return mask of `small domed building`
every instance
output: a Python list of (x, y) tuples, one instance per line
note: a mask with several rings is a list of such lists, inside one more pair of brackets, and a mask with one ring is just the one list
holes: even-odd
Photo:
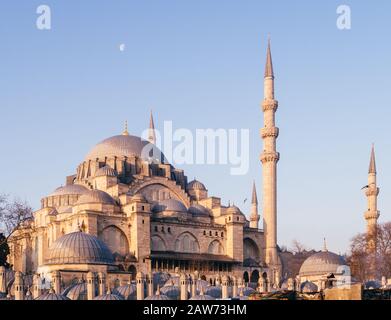
[(350, 268), (343, 257), (327, 250), (326, 244), (325, 243), (323, 250), (312, 255), (304, 261), (300, 269), (298, 277), (299, 277), (300, 289), (302, 292), (304, 289), (308, 292), (315, 289), (318, 291), (341, 285), (349, 284), (351, 280)]

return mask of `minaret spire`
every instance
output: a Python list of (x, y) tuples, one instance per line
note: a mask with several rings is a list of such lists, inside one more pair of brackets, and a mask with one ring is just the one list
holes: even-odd
[(152, 144), (156, 144), (156, 138), (154, 122), (153, 117), (152, 111), (151, 109), (150, 116), (150, 121), (148, 133), (148, 141)]
[(372, 144), (371, 156), (370, 159), (369, 170), (369, 174), (376, 174), (376, 166), (375, 153), (374, 144)]
[(378, 195), (380, 190), (377, 185), (377, 175), (375, 159), (375, 152), (374, 145), (372, 145), (368, 175), (368, 185), (366, 191), (366, 196), (368, 200), (368, 209), (365, 213), (365, 217), (367, 224), (368, 250), (373, 251), (376, 249), (376, 243), (377, 223), (380, 213), (377, 208), (377, 201)]
[(270, 37), (269, 35), (268, 41), (267, 56), (266, 60), (265, 73), (265, 79), (266, 77), (270, 77), (274, 78), (274, 74), (273, 67), (271, 49), (271, 44)]
[(257, 197), (255, 181), (253, 182), (252, 197), (251, 205), (250, 224), (250, 228), (254, 228), (258, 229), (258, 228), (260, 217), (258, 213), (258, 201)]
[(258, 202), (256, 189), (255, 180), (253, 183), (252, 198), (252, 202), (250, 203), (258, 205)]
[(261, 130), (261, 136), (263, 140), (263, 151), (260, 157), (262, 163), (263, 185), (263, 198), (262, 203), (263, 207), (262, 211), (264, 219), (263, 225), (265, 238), (265, 261), (271, 271), (270, 277), (272, 286), (274, 284), (278, 285), (281, 277), (281, 265), (277, 249), (277, 166), (280, 156), (276, 149), (276, 141), (279, 134), (279, 130), (275, 124), (275, 114), (278, 108), (278, 102), (274, 98), (274, 75), (271, 50), (270, 40), (269, 38), (267, 50), (264, 83), (264, 100), (262, 103), (262, 109), (264, 117), (264, 126)]

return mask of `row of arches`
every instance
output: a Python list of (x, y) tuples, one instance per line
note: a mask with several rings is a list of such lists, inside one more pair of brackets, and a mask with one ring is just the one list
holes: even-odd
[[(128, 238), (122, 230), (115, 226), (106, 227), (101, 233), (100, 237), (114, 254), (116, 253), (123, 256), (129, 253), (129, 245)], [(189, 232), (185, 232), (179, 235), (175, 241), (175, 252), (194, 253), (200, 253), (200, 246), (196, 237)], [(251, 238), (245, 238), (243, 244), (243, 252), (244, 260), (250, 259), (256, 263), (260, 261), (260, 252), (256, 243)], [(160, 235), (154, 235), (151, 239), (151, 247), (152, 251), (167, 251), (168, 247), (165, 240)], [(225, 253), (224, 247), (219, 240), (216, 239), (209, 243), (207, 252), (210, 254), (219, 255), (224, 255)]]
[[(200, 253), (200, 246), (198, 241), (195, 236), (188, 232), (185, 232), (178, 237), (175, 242), (175, 252), (192, 253)], [(167, 245), (164, 239), (157, 235), (153, 235), (151, 241), (152, 251), (167, 251)], [(216, 255), (223, 255), (225, 252), (224, 248), (220, 241), (214, 240), (208, 245), (208, 253)]]

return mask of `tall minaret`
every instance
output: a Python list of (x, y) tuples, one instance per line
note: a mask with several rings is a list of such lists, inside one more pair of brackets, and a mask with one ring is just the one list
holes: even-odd
[(257, 197), (255, 181), (254, 181), (253, 185), (252, 196), (251, 208), (250, 221), (250, 228), (254, 228), (258, 229), (258, 225), (259, 223), (260, 217), (258, 213), (258, 201)]
[(379, 188), (377, 187), (376, 174), (377, 176), (376, 168), (375, 153), (374, 146), (372, 146), (368, 176), (368, 185), (365, 193), (368, 200), (368, 209), (365, 213), (365, 219), (367, 223), (368, 250), (374, 252), (376, 248), (377, 221), (381, 213), (377, 209), (377, 199), (379, 192)]
[(150, 123), (148, 131), (148, 141), (152, 144), (156, 144), (156, 138), (154, 122), (152, 113), (152, 109), (150, 115)]
[[(277, 164), (281, 155), (276, 150), (276, 140), (279, 134), (279, 130), (275, 125), (275, 113), (278, 108), (278, 102), (274, 98), (274, 78), (272, 58), (270, 44), (270, 38), (268, 42), (266, 65), (264, 79), (264, 100), (262, 104), (262, 108), (264, 116), (264, 126), (261, 130), (261, 136), (263, 140), (263, 151), (260, 157), (263, 168), (263, 208), (265, 243), (265, 261), (271, 269), (277, 272), (277, 268), (279, 264), (277, 249)], [(273, 281), (278, 277), (275, 274)]]

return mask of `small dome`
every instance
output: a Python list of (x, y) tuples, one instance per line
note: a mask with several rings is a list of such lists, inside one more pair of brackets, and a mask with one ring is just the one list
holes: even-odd
[[(165, 272), (164, 272), (158, 271), (160, 272), (155, 272), (153, 275), (153, 282), (155, 285), (159, 285), (161, 287), (165, 285), (167, 282), (167, 285), (169, 285), (168, 282), (171, 277), (169, 273)], [(179, 280), (178, 283), (179, 285)]]
[(244, 295), (242, 296), (247, 296), (247, 297), (256, 292), (256, 290), (252, 288), (247, 286), (247, 287), (242, 288), (241, 293)]
[(190, 182), (189, 182), (187, 186), (187, 189), (190, 190), (196, 190), (207, 191), (207, 190), (204, 184), (199, 181), (195, 180), (194, 180)]
[(214, 286), (210, 286), (205, 289), (205, 294), (210, 296), (216, 299), (221, 299), (222, 295), (222, 288), (220, 287)]
[(180, 297), (180, 289), (178, 286), (174, 285), (169, 285), (161, 288), (160, 291), (161, 294), (166, 296), (172, 300), (178, 300)]
[(227, 214), (239, 215), (243, 215), (243, 214), (239, 208), (237, 206), (233, 205), (234, 206), (230, 206), (227, 211)]
[(127, 284), (113, 289), (113, 294), (117, 295), (121, 297), (126, 300), (136, 300), (136, 285), (132, 284)]
[(147, 300), (170, 300), (170, 298), (163, 294), (160, 294), (160, 290), (158, 286), (156, 293), (154, 295), (148, 296), (148, 297), (144, 299)]
[[(87, 285), (84, 281), (79, 283), (75, 284), (68, 288), (64, 290), (63, 295), (64, 295), (71, 300), (87, 300)], [(95, 286), (95, 295), (99, 294), (98, 293), (98, 288), (99, 287)]]
[(323, 275), (332, 273), (334, 274), (340, 272), (340, 267), (347, 265), (343, 257), (334, 253), (324, 250), (326, 251), (319, 252), (312, 255), (304, 261), (300, 269), (299, 274), (301, 276)]
[(300, 288), (301, 292), (306, 293), (314, 293), (318, 292), (318, 288), (317, 285), (312, 282), (306, 281), (300, 285)]
[(189, 213), (190, 213), (195, 216), (205, 216), (209, 217), (211, 215), (207, 208), (206, 208), (203, 206), (198, 204), (194, 204), (188, 209)]
[(107, 176), (111, 177), (115, 177), (117, 176), (117, 172), (113, 169), (107, 165), (97, 170), (95, 174), (95, 177)]
[(96, 145), (88, 154), (85, 159), (85, 161), (91, 160), (94, 161), (97, 159), (103, 159), (107, 157), (130, 157), (135, 156), (140, 158), (146, 160), (150, 159), (151, 153), (150, 151), (153, 150), (152, 158), (155, 160), (160, 161), (165, 158), (161, 152), (155, 145), (151, 144), (147, 141), (143, 140), (139, 137), (134, 136), (130, 135), (117, 135), (104, 140)]
[(112, 294), (110, 290), (108, 290), (106, 294), (101, 295), (94, 298), (93, 300), (103, 300), (110, 301), (121, 300), (125, 300), (122, 297), (113, 293)]
[(196, 295), (190, 298), (189, 300), (216, 300), (215, 298), (209, 295), (203, 294), (202, 292), (198, 295)]
[(82, 195), (77, 202), (76, 205), (85, 204), (97, 203), (104, 204), (115, 205), (115, 201), (114, 200), (110, 195), (103, 191), (99, 190), (91, 190), (87, 193)]
[(35, 300), (70, 300), (70, 299), (62, 295), (58, 294), (55, 293), (53, 289), (52, 289), (47, 293), (42, 295), (36, 298)]
[(100, 240), (94, 236), (81, 232), (73, 232), (65, 235), (56, 240), (50, 247), (48, 253), (48, 258), (46, 262), (48, 264), (113, 264), (113, 257), (107, 246)]
[(131, 200), (137, 202), (147, 202), (145, 197), (140, 193), (139, 193), (135, 195), (134, 195)]
[(155, 205), (152, 210), (155, 212), (171, 211), (180, 212), (187, 212), (187, 209), (182, 202), (179, 201), (174, 199), (167, 199), (169, 200), (164, 200)]
[(62, 186), (58, 188), (51, 194), (48, 196), (52, 196), (71, 195), (82, 195), (88, 193), (89, 189), (81, 185), (73, 184), (71, 185)]

